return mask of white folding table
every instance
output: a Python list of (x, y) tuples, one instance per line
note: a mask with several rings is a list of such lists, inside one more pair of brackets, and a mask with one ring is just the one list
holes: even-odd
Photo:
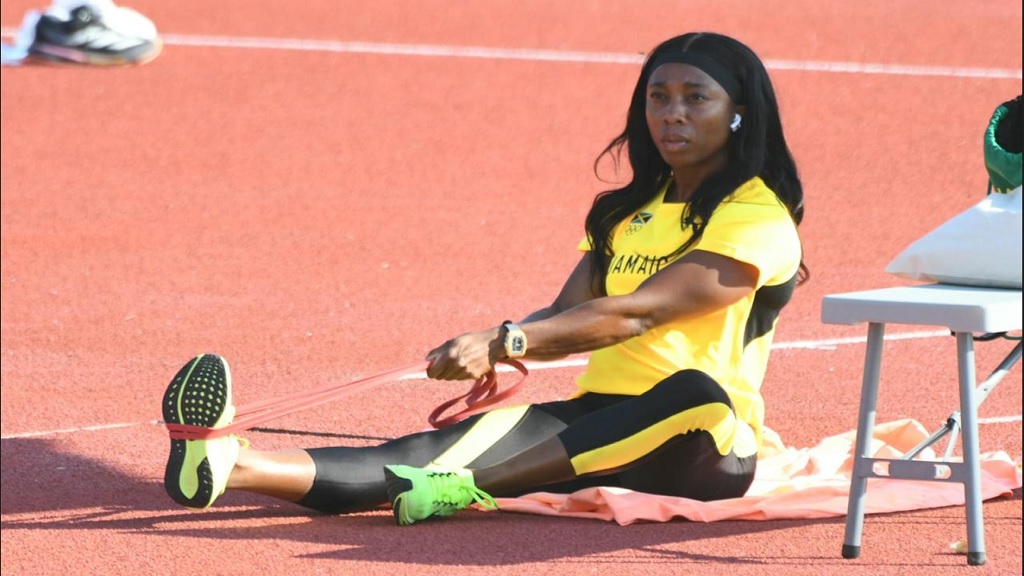
[[(981, 496), (981, 475), (978, 434), (977, 408), (994, 386), (1021, 357), (1020, 341), (982, 386), (977, 385), (974, 348), (975, 334), (988, 335), (1020, 330), (1022, 322), (1021, 291), (933, 284), (878, 289), (825, 296), (822, 305), (822, 322), (830, 324), (852, 324), (869, 323), (856, 437), (854, 459), (842, 556), (856, 559), (860, 554), (867, 478), (880, 477), (962, 483), (964, 487), (967, 521), (968, 565), (980, 565), (986, 563)], [(956, 339), (960, 407), (950, 418), (945, 429), (932, 435), (927, 444), (918, 447), (900, 459), (872, 458), (868, 451), (875, 422), (885, 325), (889, 323), (948, 327)], [(948, 461), (949, 451), (942, 462), (913, 459), (921, 450), (948, 433), (955, 434), (950, 440), (950, 452), (958, 429), (962, 429), (962, 462)]]

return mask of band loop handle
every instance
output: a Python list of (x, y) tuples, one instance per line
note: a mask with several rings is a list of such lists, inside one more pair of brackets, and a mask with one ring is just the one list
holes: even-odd
[[(511, 359), (505, 359), (500, 362), (511, 366), (521, 373), (521, 377), (515, 384), (499, 392), (496, 371), (493, 370), (476, 381), (469, 391), (465, 394), (442, 403), (433, 410), (428, 417), (428, 423), (437, 429), (452, 425), (470, 416), (486, 411), (492, 406), (516, 394), (528, 375), (528, 371), (522, 363)], [(461, 401), (465, 401), (466, 408), (447, 417), (439, 418), (443, 413)]]

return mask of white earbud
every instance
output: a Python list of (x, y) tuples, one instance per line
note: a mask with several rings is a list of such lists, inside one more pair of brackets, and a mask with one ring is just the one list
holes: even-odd
[(734, 115), (733, 122), (729, 125), (732, 132), (737, 132), (740, 127), (742, 123), (742, 118), (738, 113)]

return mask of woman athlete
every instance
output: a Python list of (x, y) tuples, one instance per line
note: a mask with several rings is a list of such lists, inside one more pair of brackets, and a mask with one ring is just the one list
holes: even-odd
[[(237, 436), (171, 441), (164, 486), (174, 500), (191, 508), (207, 508), (228, 488), (277, 497), (326, 514), (371, 510), (390, 503), (399, 525), (457, 512), (475, 502), (494, 509), (494, 498), (538, 491), (565, 492), (600, 485), (706, 501), (743, 496), (753, 480), (764, 419), (761, 385), (778, 316), (806, 275), (797, 228), (803, 216), (803, 190), (784, 136), (773, 86), (762, 62), (745, 44), (716, 33), (688, 33), (662, 42), (646, 58), (633, 91), (625, 128), (598, 156), (627, 157), (633, 173), (627, 185), (597, 195), (586, 218), (580, 259), (552, 303), (519, 320), (454, 337), (426, 354), (428, 377), (447, 381), (484, 377), (504, 358), (549, 359), (577, 353), (591, 353), (574, 394), (565, 400), (495, 409), (441, 429), (412, 434), (370, 447), (332, 447), (280, 452), (241, 450)], [(229, 366), (217, 355), (203, 355), (183, 366), (166, 391), (163, 408), (166, 423), (216, 428), (230, 425), (233, 415)]]

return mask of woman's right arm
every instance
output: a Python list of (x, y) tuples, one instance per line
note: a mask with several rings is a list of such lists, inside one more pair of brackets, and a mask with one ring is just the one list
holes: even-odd
[[(426, 355), (426, 359), (430, 362), (427, 371), (428, 377), (445, 380), (479, 378), (493, 368), (495, 362), (504, 352), (500, 338), (502, 330), (500, 326), (464, 334), (449, 340)], [(586, 252), (569, 276), (555, 300), (548, 306), (535, 311), (519, 321), (523, 323), (544, 320), (589, 301), (597, 297), (590, 281), (591, 269), (591, 259), (590, 252)], [(530, 355), (531, 360), (546, 361), (556, 360), (569, 355), (560, 353), (548, 355)]]
[[(549, 318), (599, 296), (595, 292), (598, 288), (592, 281), (591, 277), (592, 263), (592, 251), (587, 251), (583, 255), (567, 279), (556, 299), (548, 306), (535, 311), (519, 321), (521, 323), (533, 322)], [(557, 360), (566, 356), (559, 355), (534, 359), (541, 361)]]

